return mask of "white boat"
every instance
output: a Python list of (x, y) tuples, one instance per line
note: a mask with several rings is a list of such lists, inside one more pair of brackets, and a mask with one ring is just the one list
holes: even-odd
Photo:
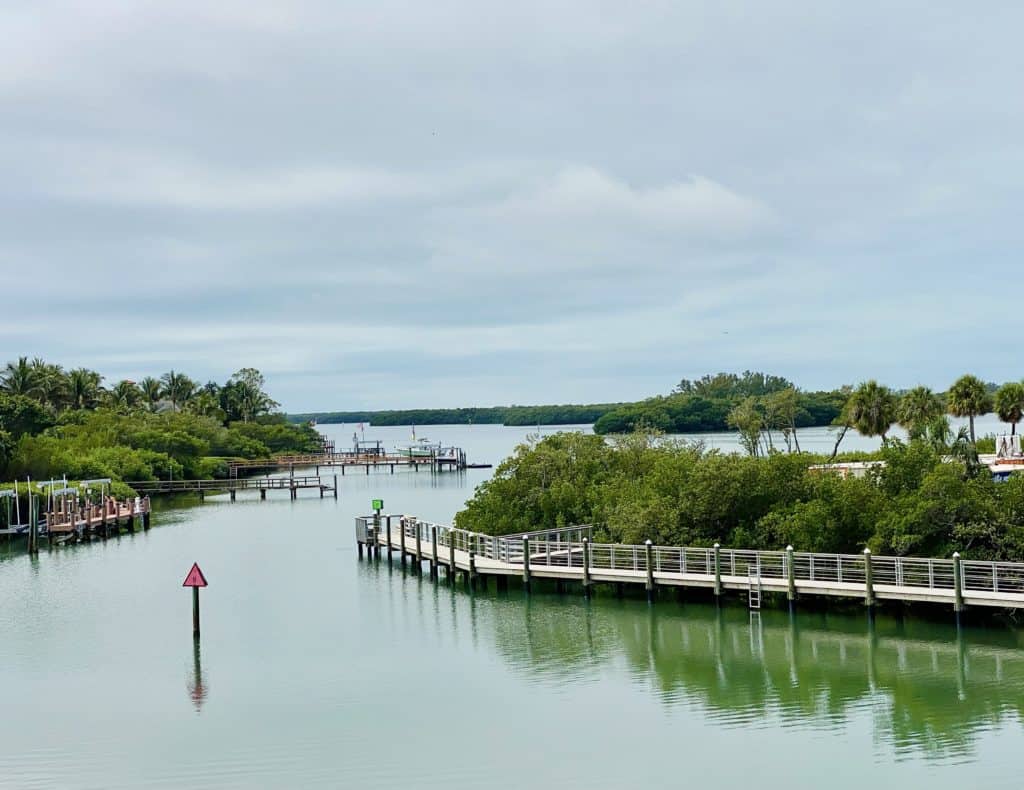
[(441, 447), (440, 443), (431, 443), (427, 438), (420, 438), (409, 444), (396, 446), (395, 451), (399, 456), (414, 458), (425, 458), (438, 456), (441, 452)]

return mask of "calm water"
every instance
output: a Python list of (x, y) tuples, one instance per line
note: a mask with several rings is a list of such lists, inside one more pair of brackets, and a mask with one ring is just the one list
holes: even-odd
[[(272, 493), (269, 500), (210, 498), (201, 508), (183, 503), (157, 514), (150, 532), (28, 557), (0, 553), (0, 786), (8, 787), (523, 787), (676, 787), (703, 780), (717, 787), (859, 788), (868, 782), (937, 788), (1014, 787), (1024, 740), (1024, 652), (1016, 631), (879, 617), (872, 628), (862, 615), (766, 612), (752, 619), (746, 608), (598, 598), (588, 604), (577, 595), (536, 594), (527, 601), (518, 589), (472, 595), (386, 565), (357, 561), (352, 521), (374, 497), (384, 497), (386, 509), (446, 521), (488, 471), (463, 475), (347, 474), (338, 502), (304, 493), (297, 503)], [(467, 447), (471, 460), (498, 461), (528, 430), (481, 426), (420, 429), (419, 433)], [(199, 560), (212, 586), (203, 591), (203, 640), (197, 651), (191, 638), (190, 593), (179, 586), (193, 560)], [(390, 444), (406, 440), (406, 429), (372, 429)], [(340, 438), (351, 438), (351, 426), (329, 427)]]

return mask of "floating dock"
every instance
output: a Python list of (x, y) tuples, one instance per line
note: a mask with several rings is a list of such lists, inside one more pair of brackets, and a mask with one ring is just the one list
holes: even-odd
[(948, 604), (958, 612), (969, 606), (1024, 608), (1024, 563), (965, 560), (955, 554), (950, 559), (874, 556), (868, 551), (858, 555), (806, 553), (787, 548), (783, 551), (762, 551), (708, 547), (697, 548), (599, 543), (592, 542), (592, 527), (582, 526), (496, 537), (424, 521), (414, 517), (393, 514), (358, 517), (355, 525), (360, 557), (365, 547), (370, 555), (398, 551), (403, 565), (410, 556), (416, 569), (426, 560), (435, 579), (441, 566), (452, 579), (460, 572), (470, 585), (485, 584), (489, 576), (504, 585), (509, 577), (521, 578), (527, 590), (533, 578), (579, 583), (586, 595), (598, 583), (643, 586), (652, 599), (658, 587), (710, 589), (716, 597), (733, 590), (746, 595), (751, 608), (760, 608), (762, 593), (777, 593), (793, 602), (802, 597), (827, 596), (862, 599), (869, 608), (881, 600)]

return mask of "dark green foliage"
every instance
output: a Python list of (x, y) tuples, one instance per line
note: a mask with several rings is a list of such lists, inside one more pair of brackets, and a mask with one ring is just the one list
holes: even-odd
[(12, 438), (16, 439), (24, 434), (34, 434), (40, 432), (53, 424), (54, 420), (50, 413), (37, 401), (24, 395), (4, 394), (0, 393), (0, 430), (6, 431)]
[[(242, 368), (222, 388), (212, 382), (200, 387), (186, 375), (172, 371), (158, 379), (148, 376), (138, 385), (126, 379), (104, 391), (100, 374), (81, 367), (66, 373), (59, 366), (22, 358), (0, 370), (0, 474), (8, 478), (30, 476), (34, 479), (111, 477), (116, 480), (147, 480), (159, 478), (205, 478), (228, 475), (228, 458), (254, 459), (277, 453), (307, 453), (319, 450), (319, 434), (307, 426), (290, 425), (282, 415), (268, 413), (278, 405), (263, 392), (263, 376), (253, 368)], [(238, 422), (225, 423), (227, 412), (221, 408), (222, 402)]]

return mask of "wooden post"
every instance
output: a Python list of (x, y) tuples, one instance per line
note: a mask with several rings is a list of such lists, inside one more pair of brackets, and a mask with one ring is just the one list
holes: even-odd
[(29, 554), (38, 554), (38, 519), (36, 514), (37, 502), (36, 498), (30, 491), (28, 498), (29, 536)]
[(199, 587), (197, 586), (192, 587), (193, 607), (193, 633), (194, 639), (199, 639), (200, 635), (200, 620), (199, 597)]
[(267, 489), (262, 487), (258, 490), (260, 490), (260, 500), (265, 502), (267, 494)]
[(388, 560), (390, 561), (392, 557), (392, 547), (391, 524), (391, 516), (389, 515), (385, 517), (386, 529), (387, 552)]
[(229, 492), (230, 501), (235, 503), (236, 499), (236, 490), (232, 487)]
[(522, 538), (523, 544), (523, 573), (522, 578), (525, 591), (529, 594), (530, 588), (530, 556), (529, 539), (525, 534)]
[(449, 532), (449, 556), (448, 577), (451, 584), (454, 584), (455, 574), (456, 574), (455, 559), (455, 553), (454, 536)]
[(142, 521), (144, 530), (149, 530), (151, 523), (151, 506), (150, 497), (148, 496), (141, 500), (141, 502), (143, 508)]
[(400, 518), (400, 552), (401, 564), (404, 569), (406, 562), (406, 527), (407, 521), (405, 517)]
[(583, 589), (585, 597), (589, 597), (591, 592), (590, 567), (590, 552), (589, 539), (585, 536), (582, 540), (583, 546)]
[(419, 520), (415, 521), (415, 553), (417, 565), (417, 572), (422, 571), (422, 559), (421, 536), (422, 529)]
[[(333, 492), (334, 499), (338, 500), (338, 475), (335, 473), (333, 476), (333, 481), (334, 485)], [(390, 543), (389, 545), (389, 557), (390, 555)]]
[(432, 559), (431, 566), (431, 577), (436, 580), (438, 576), (438, 554), (437, 531), (437, 526), (431, 526)]
[(791, 544), (786, 547), (787, 577), (788, 586), (787, 593), (787, 597), (790, 602), (794, 601), (796, 598), (795, 573), (794, 564), (794, 548)]
[(653, 542), (648, 538), (645, 542), (646, 574), (646, 588), (648, 600), (653, 600), (655, 586), (653, 560)]
[(469, 552), (469, 569), (468, 573), (469, 579), (470, 589), (474, 589), (477, 578), (475, 555), (476, 557), (475, 551), (471, 548)]
[(714, 552), (714, 594), (716, 598), (720, 597), (722, 592), (721, 575), (720, 548), (720, 544), (716, 542), (713, 546)]
[(865, 548), (863, 552), (865, 564), (865, 606), (869, 608), (873, 607), (875, 602), (873, 584), (872, 554), (869, 548)]
[(952, 556), (953, 560), (954, 590), (954, 611), (959, 614), (965, 609), (963, 598), (962, 581), (962, 569), (961, 560), (959, 552), (954, 552)]

